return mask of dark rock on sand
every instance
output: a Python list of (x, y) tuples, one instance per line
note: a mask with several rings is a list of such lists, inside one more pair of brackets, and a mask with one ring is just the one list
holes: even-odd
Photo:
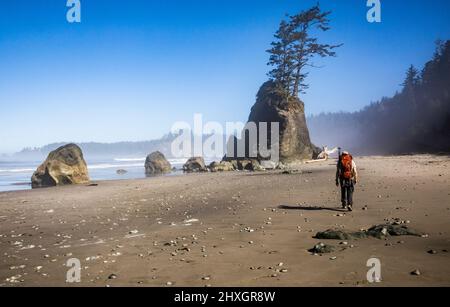
[(188, 172), (206, 172), (207, 170), (204, 160), (202, 157), (191, 157), (183, 166), (183, 171)]
[(367, 231), (367, 235), (380, 239), (389, 236), (422, 236), (422, 234), (404, 225), (386, 224), (380, 224), (382, 225), (378, 225), (374, 226)]
[(90, 182), (89, 175), (86, 162), (85, 162), (82, 151), (79, 146), (72, 144), (68, 144), (57, 149), (51, 152), (43, 164), (39, 166), (32, 176), (31, 180), (32, 184), (32, 188), (52, 187), (53, 186), (73, 184), (82, 184)]
[(314, 238), (324, 240), (340, 240), (361, 239), (369, 237), (374, 237), (380, 239), (384, 238), (388, 236), (422, 236), (419, 232), (411, 229), (404, 225), (386, 224), (378, 225), (371, 227), (368, 231), (351, 232), (345, 232), (341, 230), (334, 230), (332, 229), (321, 232), (318, 232)]
[(157, 151), (158, 152), (154, 152), (147, 156), (145, 163), (145, 171), (147, 175), (151, 175), (168, 173), (172, 171), (172, 166), (161, 152)]
[(311, 249), (308, 251), (315, 254), (321, 254), (330, 253), (335, 251), (335, 247), (331, 245), (329, 245), (322, 243), (320, 243), (316, 245)]
[(347, 233), (340, 230), (335, 230), (329, 229), (331, 230), (325, 230), (327, 231), (317, 233), (315, 237), (316, 239), (329, 240), (344, 240), (357, 239), (367, 237), (364, 232)]

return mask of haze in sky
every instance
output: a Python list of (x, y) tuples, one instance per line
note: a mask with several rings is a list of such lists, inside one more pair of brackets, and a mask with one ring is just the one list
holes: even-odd
[[(192, 121), (194, 113), (202, 113), (205, 121), (246, 121), (259, 86), (267, 79), (268, 48), (280, 21), (286, 13), (293, 14), (317, 4), (317, 0), (135, 0), (129, 1), (83, 0), (81, 5), (82, 23), (69, 24), (66, 19), (66, 0), (16, 0), (0, 2), (0, 152), (15, 152), (27, 146), (41, 146), (52, 142), (69, 141), (79, 142), (94, 141), (105, 142), (147, 140), (157, 138), (168, 132), (175, 121)], [(310, 88), (301, 98), (306, 104), (306, 114), (341, 111), (355, 111), (384, 96), (392, 96), (400, 87), (409, 64), (420, 66), (432, 56), (435, 39), (450, 39), (450, 2), (446, 0), (382, 0), (382, 23), (367, 23), (367, 0), (321, 0), (323, 9), (333, 10), (331, 30), (321, 37), (325, 42), (345, 44), (338, 51), (338, 57), (316, 61), (323, 68), (312, 70), (309, 78)]]

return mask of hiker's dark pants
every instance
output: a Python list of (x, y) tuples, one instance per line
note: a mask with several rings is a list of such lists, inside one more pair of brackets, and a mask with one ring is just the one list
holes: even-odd
[(348, 206), (353, 206), (353, 200), (354, 184), (353, 180), (343, 179), (342, 178), (340, 182), (341, 188), (341, 197), (342, 205), (345, 206), (350, 205)]

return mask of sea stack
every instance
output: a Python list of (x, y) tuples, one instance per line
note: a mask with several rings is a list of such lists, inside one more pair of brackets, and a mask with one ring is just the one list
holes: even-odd
[[(272, 145), (270, 141), (270, 123), (276, 122), (279, 123), (279, 160), (283, 163), (288, 163), (300, 161), (309, 160), (317, 156), (320, 150), (311, 143), (310, 136), (306, 121), (305, 110), (304, 104), (298, 97), (294, 97), (286, 93), (273, 81), (267, 81), (261, 87), (258, 92), (256, 102), (252, 108), (248, 121), (257, 124), (258, 135), (261, 135), (260, 130), (259, 123), (264, 122), (268, 123), (268, 129), (267, 134), (269, 137), (268, 148), (270, 149)], [(259, 139), (258, 137), (257, 148), (261, 148)], [(258, 160), (267, 160), (269, 159), (261, 159), (258, 150)]]
[(31, 180), (32, 188), (39, 188), (73, 184), (81, 184), (88, 183), (90, 180), (86, 162), (85, 162), (82, 151), (76, 144), (68, 144), (55, 150), (50, 153), (44, 163), (39, 166), (32, 176)]

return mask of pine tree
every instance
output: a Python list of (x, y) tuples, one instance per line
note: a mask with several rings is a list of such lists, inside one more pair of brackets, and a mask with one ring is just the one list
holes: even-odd
[(272, 79), (277, 81), (283, 88), (288, 88), (291, 81), (291, 70), (293, 66), (293, 56), (291, 48), (292, 40), (292, 29), (290, 23), (289, 25), (284, 19), (280, 24), (279, 28), (275, 35), (276, 41), (271, 43), (272, 48), (266, 51), (270, 53), (270, 56), (268, 65), (276, 67), (268, 74)]
[(409, 90), (414, 88), (419, 82), (419, 72), (412, 64), (408, 69), (406, 73), (406, 76), (404, 81), (402, 84), (405, 90)]
[(270, 59), (268, 65), (276, 67), (268, 75), (281, 86), (291, 96), (297, 97), (299, 93), (303, 93), (309, 86), (304, 82), (309, 73), (305, 70), (309, 67), (316, 67), (311, 61), (317, 56), (324, 57), (337, 55), (333, 50), (342, 45), (332, 45), (319, 43), (318, 38), (311, 36), (311, 32), (315, 30), (324, 32), (330, 30), (328, 17), (332, 12), (322, 12), (318, 4), (310, 9), (288, 18), (288, 21), (283, 20), (280, 25), (279, 29), (275, 35), (276, 40), (272, 44), (272, 48), (268, 51), (270, 54)]

